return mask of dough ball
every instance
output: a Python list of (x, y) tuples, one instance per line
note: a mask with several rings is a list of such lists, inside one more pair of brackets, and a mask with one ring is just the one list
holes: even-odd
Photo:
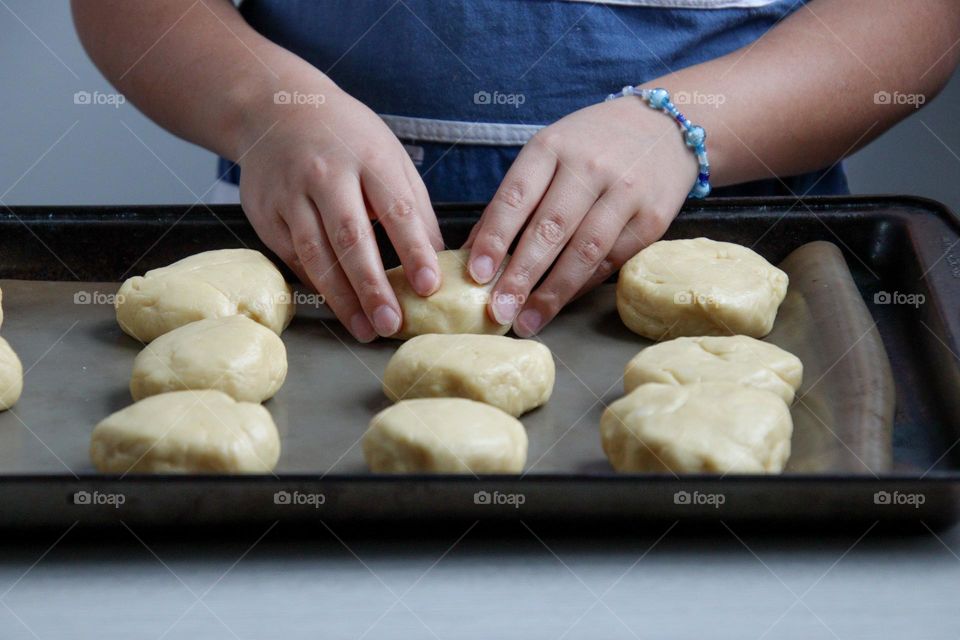
[(442, 280), (440, 289), (428, 297), (421, 297), (410, 287), (402, 267), (387, 270), (387, 276), (401, 306), (403, 317), (403, 323), (395, 338), (406, 339), (429, 333), (452, 334), (462, 333), (503, 335), (510, 329), (509, 325), (501, 325), (489, 318), (486, 309), (496, 277), (486, 285), (477, 285), (467, 271), (468, 250), (449, 250), (437, 252)]
[(645, 384), (609, 406), (603, 414), (600, 427), (603, 448), (613, 467), (620, 472), (726, 473), (776, 473), (781, 471), (789, 456), (792, 421), (787, 405), (774, 393), (729, 382), (711, 382), (686, 385)]
[(638, 253), (622, 267), (617, 284), (617, 306), (621, 319), (629, 329), (645, 337), (656, 340), (685, 336), (742, 334), (759, 338), (771, 332), (778, 308), (787, 291), (788, 276), (749, 248), (735, 244), (698, 238), (692, 239), (656, 242)]
[(683, 337), (650, 346), (642, 351), (627, 364), (624, 380), (624, 389), (627, 394), (644, 383), (685, 384), (700, 382), (733, 382), (773, 392), (789, 404), (793, 402), (794, 396), (802, 381), (803, 367), (798, 357), (774, 345), (746, 336), (724, 336), (720, 337)]
[(459, 398), (404, 400), (382, 411), (374, 417), (362, 440), (363, 453), (370, 469), (376, 473), (519, 473), (525, 464), (527, 452), (527, 436), (522, 424), (518, 420), (491, 405)]
[(550, 398), (555, 378), (555, 366), (549, 348), (537, 341), (515, 339), (503, 336), (427, 334), (413, 338), (401, 346), (388, 363), (383, 380), (384, 393), (392, 400), (437, 397), (461, 397), (490, 404), (514, 416), (518, 416), (545, 403)]
[(213, 389), (225, 392), (236, 400), (259, 403), (271, 398), (283, 384), (287, 371), (286, 349), (281, 339), (272, 331), (243, 315), (236, 315), (223, 318), (211, 318), (187, 324), (162, 335), (144, 348), (135, 359), (130, 388), (134, 400), (171, 391)]
[(9, 344), (5, 339), (0, 338), (0, 410), (8, 409), (16, 404), (21, 395), (23, 386), (23, 368), (20, 360)]
[(198, 320), (242, 314), (262, 324), (278, 334), (289, 324), (295, 310), (291, 289), (273, 263), (260, 252), (246, 249), (227, 249), (200, 253), (125, 281), (119, 290), (115, 304), (118, 323), (125, 332), (143, 342), (148, 342), (176, 328)]
[(91, 460), (99, 472), (110, 473), (266, 473), (272, 471), (279, 459), (280, 443), (277, 429), (268, 411), (260, 404), (239, 402), (222, 392), (214, 390), (171, 392), (149, 397), (107, 417), (96, 426), (92, 435), (90, 450)]

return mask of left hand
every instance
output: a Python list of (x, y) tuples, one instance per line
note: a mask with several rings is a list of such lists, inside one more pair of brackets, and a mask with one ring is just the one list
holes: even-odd
[[(601, 282), (641, 249), (660, 238), (683, 205), (699, 171), (694, 154), (685, 146), (679, 126), (663, 113), (650, 108), (639, 97), (625, 97), (584, 108), (539, 131), (521, 151), (464, 246), (470, 249), (469, 272), (477, 283), (487, 283), (494, 277), (512, 242), (523, 229), (517, 248), (494, 288), (488, 312), (499, 324), (512, 324), (516, 335), (526, 338), (539, 332), (568, 302)], [(531, 290), (550, 268), (550, 272), (536, 291)]]

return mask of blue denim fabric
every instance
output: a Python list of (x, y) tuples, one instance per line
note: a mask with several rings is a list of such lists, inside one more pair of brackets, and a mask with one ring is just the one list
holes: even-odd
[[(283, 0), (245, 0), (240, 10), (254, 28), (331, 76), (338, 85), (378, 113), (431, 119), (544, 125), (598, 101), (625, 84), (635, 84), (723, 55), (754, 41), (800, 5), (796, 0), (778, 0), (758, 9), (671, 9), (594, 4), (553, 0)], [(512, 146), (456, 145), (403, 141), (423, 148), (423, 160), (418, 166), (434, 201), (483, 201), (489, 199), (520, 149)], [(714, 195), (771, 195), (848, 193), (842, 165), (826, 171), (717, 189)], [(220, 171), (228, 181), (238, 182), (239, 170), (221, 159)]]

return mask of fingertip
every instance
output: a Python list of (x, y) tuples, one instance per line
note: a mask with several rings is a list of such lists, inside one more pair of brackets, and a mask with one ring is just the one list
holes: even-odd
[(468, 268), (471, 277), (479, 284), (487, 284), (494, 276), (496, 266), (492, 257), (482, 254), (470, 257)]
[(537, 310), (532, 308), (523, 310), (518, 316), (513, 326), (514, 331), (520, 338), (528, 338), (534, 336), (541, 330), (544, 323), (542, 314)]
[(516, 317), (518, 309), (516, 298), (513, 294), (494, 293), (491, 303), (491, 310), (493, 318), (499, 325), (509, 325), (513, 323)]
[(378, 335), (364, 313), (358, 312), (352, 316), (350, 323), (350, 330), (353, 336), (361, 343), (368, 343), (374, 340)]
[(394, 309), (389, 306), (384, 304), (376, 308), (372, 315), (372, 323), (376, 333), (384, 337), (388, 337), (393, 335), (399, 331), (401, 323), (401, 319), (398, 313)]
[(440, 287), (440, 279), (436, 270), (430, 267), (422, 267), (416, 271), (413, 275), (410, 283), (418, 294), (425, 297), (434, 293)]

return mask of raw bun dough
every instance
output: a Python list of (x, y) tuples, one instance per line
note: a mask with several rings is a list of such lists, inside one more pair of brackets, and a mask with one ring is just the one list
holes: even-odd
[(214, 390), (178, 391), (149, 397), (107, 417), (96, 426), (92, 435), (90, 450), (91, 459), (98, 471), (106, 473), (266, 473), (272, 471), (279, 459), (280, 443), (277, 429), (268, 411), (259, 404), (239, 402), (222, 392)]
[(437, 397), (461, 397), (490, 404), (514, 416), (518, 416), (545, 403), (551, 395), (555, 378), (555, 366), (549, 348), (537, 341), (515, 339), (503, 336), (428, 334), (416, 337), (401, 345), (387, 365), (383, 382), (384, 393), (392, 400)]
[(125, 332), (142, 342), (148, 342), (176, 328), (198, 320), (242, 314), (248, 316), (278, 334), (288, 325), (293, 316), (295, 308), (291, 289), (276, 266), (260, 252), (246, 249), (226, 249), (200, 253), (125, 281), (118, 292), (115, 305), (118, 323)]
[(730, 473), (779, 473), (789, 457), (792, 422), (788, 406), (774, 393), (729, 382), (711, 382), (686, 385), (645, 384), (609, 406), (602, 416), (600, 428), (603, 448), (613, 467), (620, 472)]
[(449, 250), (437, 252), (442, 281), (440, 289), (428, 297), (421, 297), (409, 285), (402, 267), (387, 270), (386, 274), (402, 309), (403, 321), (399, 332), (392, 337), (406, 339), (428, 333), (455, 334), (462, 333), (503, 335), (510, 329), (509, 325), (501, 325), (489, 318), (486, 309), (496, 277), (486, 285), (478, 285), (469, 274), (466, 265), (469, 255), (469, 250)]
[(20, 398), (23, 386), (23, 368), (20, 360), (7, 341), (0, 337), (0, 410), (6, 410), (13, 406)]
[(161, 336), (145, 347), (135, 359), (130, 388), (134, 400), (171, 391), (213, 389), (222, 391), (239, 401), (262, 402), (272, 397), (284, 382), (287, 371), (286, 349), (281, 339), (272, 331), (243, 315), (236, 315), (223, 318), (212, 318), (187, 324)]
[(404, 400), (382, 411), (374, 417), (362, 440), (363, 454), (371, 471), (386, 473), (517, 473), (523, 470), (527, 454), (527, 436), (522, 424), (518, 420), (491, 405), (459, 398)]
[(788, 276), (749, 248), (735, 244), (698, 238), (692, 239), (656, 242), (638, 253), (622, 267), (617, 284), (617, 307), (624, 324), (634, 332), (655, 341), (684, 336), (741, 334), (761, 338), (771, 331), (779, 306), (787, 292)]
[(700, 382), (734, 382), (776, 393), (788, 404), (793, 402), (794, 396), (802, 381), (803, 367), (798, 357), (774, 345), (746, 336), (725, 336), (721, 337), (684, 337), (649, 346), (627, 363), (624, 380), (624, 389), (627, 394), (644, 383), (685, 384)]

